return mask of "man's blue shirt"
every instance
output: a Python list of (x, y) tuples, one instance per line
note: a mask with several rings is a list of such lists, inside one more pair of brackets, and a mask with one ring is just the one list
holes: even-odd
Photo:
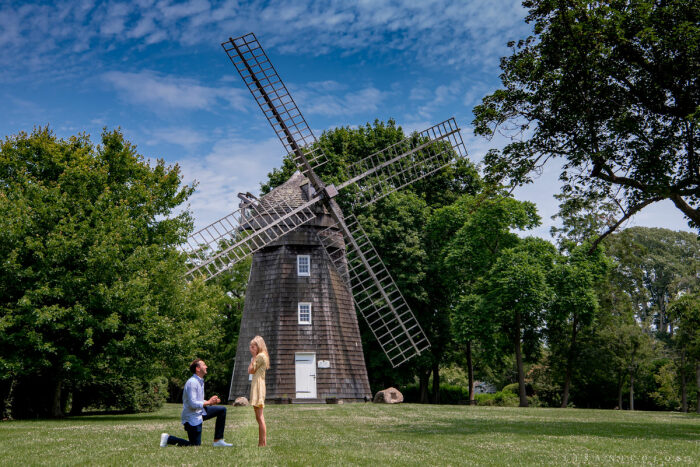
[(204, 406), (204, 380), (195, 374), (190, 377), (185, 384), (183, 392), (183, 408), (181, 418), (183, 424), (188, 423), (192, 426), (196, 426), (203, 423), (203, 415), (207, 415)]

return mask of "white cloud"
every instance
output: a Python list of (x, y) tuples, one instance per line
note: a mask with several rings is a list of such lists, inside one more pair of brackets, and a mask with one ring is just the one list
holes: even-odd
[(335, 84), (324, 87), (313, 83), (300, 89), (294, 89), (293, 95), (299, 107), (304, 109), (303, 114), (314, 114), (326, 116), (352, 115), (367, 112), (376, 112), (388, 93), (371, 86), (348, 92), (342, 95), (330, 94), (322, 91), (343, 87), (333, 82), (325, 82)]
[(431, 92), (426, 93), (431, 96), (431, 100), (418, 108), (417, 114), (425, 119), (431, 118), (436, 111), (441, 107), (449, 103), (450, 105), (460, 93), (462, 87), (462, 83), (458, 81), (454, 81), (446, 85), (439, 85)]
[(131, 29), (128, 33), (128, 37), (135, 38), (141, 38), (146, 36), (150, 36), (157, 32), (157, 29), (152, 16), (145, 16), (140, 18), (135, 27)]
[(197, 146), (207, 142), (208, 138), (207, 135), (195, 130), (189, 128), (174, 127), (170, 128), (161, 128), (149, 131), (147, 130), (151, 137), (146, 144), (151, 145), (155, 145), (163, 143), (179, 145), (189, 149), (193, 149)]
[(130, 11), (130, 6), (125, 3), (110, 3), (107, 9), (106, 15), (100, 27), (100, 33), (104, 35), (117, 35), (122, 33), (125, 28), (125, 22)]
[(160, 13), (165, 20), (174, 21), (204, 12), (209, 11), (211, 6), (207, 0), (191, 0), (183, 3), (173, 3), (166, 1), (162, 1), (158, 3), (158, 9)]
[(53, 69), (57, 63), (64, 63), (70, 51), (85, 51), (85, 62), (100, 60), (100, 54), (116, 45), (142, 47), (170, 40), (186, 45), (218, 43), (235, 31), (253, 31), (264, 40), (264, 45), (283, 53), (320, 55), (339, 50), (346, 53), (364, 52), (391, 60), (411, 60), (426, 65), (440, 63), (458, 68), (472, 64), (493, 66), (504, 52), (507, 40), (525, 37), (530, 28), (522, 22), (525, 14), (519, 0), (471, 0), (467, 2), (398, 0), (349, 3), (343, 0), (313, 0), (303, 3), (296, 0), (271, 0), (267, 2), (226, 0), (220, 1), (192, 0), (177, 2), (167, 0), (151, 1), (113, 2), (105, 0), (96, 2), (63, 0), (49, 5), (0, 6), (0, 45), (5, 46), (0, 64), (13, 67), (16, 73), (26, 72), (26, 63), (16, 63), (11, 57), (40, 55), (40, 59), (30, 64), (36, 69)]
[(249, 98), (241, 89), (225, 87), (221, 88), (204, 86), (191, 79), (163, 76), (151, 71), (144, 71), (135, 73), (111, 71), (103, 74), (102, 79), (113, 87), (129, 102), (148, 106), (152, 111), (161, 111), (165, 109), (186, 109), (190, 110), (210, 108), (222, 101), (227, 105), (238, 110), (245, 110), (249, 102)]
[(185, 183), (191, 183), (194, 179), (200, 183), (190, 200), (191, 209), (196, 219), (196, 228), (201, 228), (235, 210), (238, 206), (237, 192), (249, 192), (259, 194), (259, 183), (267, 179), (267, 175), (273, 168), (281, 165), (284, 151), (278, 139), (272, 138), (261, 141), (254, 141), (235, 135), (229, 135), (216, 141), (209, 153), (201, 157), (191, 157), (179, 161), (182, 171)]

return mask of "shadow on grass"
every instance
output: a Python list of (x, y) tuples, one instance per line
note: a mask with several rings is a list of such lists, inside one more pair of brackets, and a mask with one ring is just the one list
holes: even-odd
[(468, 421), (453, 420), (436, 424), (413, 423), (409, 424), (400, 424), (384, 428), (388, 432), (399, 432), (420, 434), (424, 436), (456, 434), (465, 435), (480, 435), (496, 433), (531, 436), (535, 435), (552, 436), (587, 436), (626, 439), (635, 438), (644, 439), (687, 440), (700, 441), (700, 423), (693, 425), (686, 424), (678, 425), (671, 423), (626, 422), (612, 421), (608, 422), (562, 421), (549, 420), (540, 422), (524, 421)]
[[(110, 412), (94, 412), (92, 413), (85, 413), (78, 416), (66, 416), (61, 420), (72, 421), (91, 422), (114, 421), (127, 421), (131, 422), (138, 421), (169, 421), (180, 417), (174, 417), (169, 414), (164, 414), (160, 412), (138, 413)], [(57, 420), (55, 419), (46, 419), (49, 420)]]

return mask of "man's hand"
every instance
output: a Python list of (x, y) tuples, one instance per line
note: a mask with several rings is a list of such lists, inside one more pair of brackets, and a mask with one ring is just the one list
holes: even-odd
[(209, 406), (214, 405), (220, 403), (220, 400), (218, 396), (214, 395), (209, 400), (205, 401), (204, 406)]

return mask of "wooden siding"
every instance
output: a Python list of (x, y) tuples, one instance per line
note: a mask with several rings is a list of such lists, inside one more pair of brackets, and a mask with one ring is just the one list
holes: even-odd
[[(250, 359), (249, 342), (256, 335), (261, 335), (266, 341), (271, 359), (271, 368), (266, 372), (267, 402), (288, 402), (295, 398), (295, 352), (314, 352), (317, 360), (328, 360), (331, 368), (316, 368), (317, 400), (333, 398), (349, 401), (364, 400), (371, 397), (353, 298), (315, 235), (327, 224), (324, 214), (319, 212), (318, 222), (298, 228), (270, 246), (254, 254), (246, 296), (230, 389), (229, 401), (241, 396), (248, 397), (250, 388), (247, 371)], [(300, 254), (311, 255), (311, 276), (297, 276), (296, 257)], [(298, 325), (298, 302), (311, 302), (312, 316), (310, 325)]]

